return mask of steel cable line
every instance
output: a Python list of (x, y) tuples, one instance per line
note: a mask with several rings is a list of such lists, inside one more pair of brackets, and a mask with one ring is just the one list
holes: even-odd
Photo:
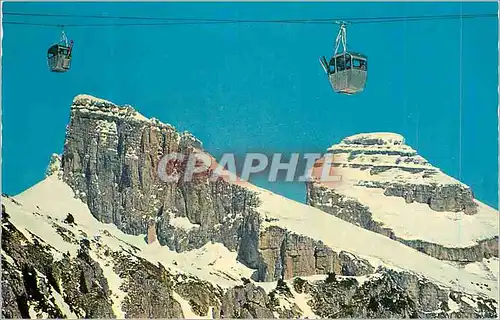
[(326, 18), (304, 19), (288, 19), (266, 20), (231, 19), (216, 19), (194, 18), (172, 18), (150, 17), (126, 16), (91, 15), (59, 14), (30, 13), (8, 12), (4, 12), (3, 15), (22, 16), (54, 17), (83, 18), (110, 19), (141, 20), (179, 21), (197, 21), (220, 22), (275, 22), (310, 22), (308, 21), (325, 22), (338, 20), (351, 21), (374, 20), (384, 20), (422, 18), (428, 19), (441, 18), (461, 18), (469, 16), (479, 17), (482, 16), (497, 16), (497, 13), (470, 14), (468, 15), (455, 14), (445, 15), (432, 15), (408, 16), (397, 16), (375, 17), (341, 18), (343, 19)]
[(106, 27), (111, 26), (109, 27), (120, 26), (158, 26), (181, 25), (194, 25), (217, 24), (234, 24), (234, 22), (175, 22), (167, 23), (169, 22), (161, 23), (127, 23), (117, 24), (113, 23), (107, 24), (60, 24), (62, 23), (57, 24), (39, 23), (26, 22), (18, 21), (7, 21), (2, 24), (20, 25), (35, 26), (60, 27)]
[(258, 23), (313, 24), (326, 24), (339, 23), (339, 21), (346, 21), (350, 24), (389, 23), (406, 21), (441, 20), (445, 19), (470, 18), (478, 18), (497, 17), (497, 14), (489, 13), (461, 15), (458, 14), (448, 15), (410, 16), (404, 17), (365, 17), (336, 19), (332, 18), (312, 19), (295, 19), (261, 20), (231, 19), (207, 19), (185, 18), (136, 17), (128, 16), (110, 16), (88, 15), (58, 14), (26, 13), (10, 12), (4, 12), (3, 15), (8, 16), (52, 17), (69, 18), (106, 19), (125, 20), (142, 20), (159, 21), (154, 23), (122, 23), (92, 24), (88, 23), (76, 24), (75, 23), (63, 24), (16, 21), (4, 21), (3, 24), (21, 25), (44, 26), (52, 27), (56, 26), (75, 27), (94, 27), (117, 26), (146, 26), (179, 25), (227, 24), (248, 23)]

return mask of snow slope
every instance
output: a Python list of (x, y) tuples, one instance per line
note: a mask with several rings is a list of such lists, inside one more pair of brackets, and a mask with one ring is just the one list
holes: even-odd
[[(93, 217), (84, 203), (74, 197), (72, 189), (54, 174), (12, 199), (3, 198), (3, 202), (10, 215), (11, 222), (30, 239), (28, 230), (48, 242), (56, 249), (55, 256), (67, 251), (75, 253), (78, 245), (65, 242), (52, 226), (53, 222), (70, 229), (76, 234), (80, 234), (80, 230), (85, 232), (88, 238), (101, 237), (102, 242), (114, 250), (138, 250), (135, 254), (152, 262), (160, 262), (172, 273), (191, 274), (221, 287), (230, 287), (241, 283), (240, 277), (249, 278), (255, 270), (249, 268), (236, 261), (236, 253), (228, 250), (220, 244), (208, 244), (199, 249), (180, 253), (174, 252), (156, 242), (148, 245), (142, 236), (126, 235), (114, 225), (101, 223)], [(296, 233), (320, 240), (333, 249), (343, 250), (354, 253), (368, 260), (375, 266), (381, 265), (398, 270), (406, 270), (414, 272), (443, 285), (471, 293), (481, 293), (497, 299), (496, 294), (498, 289), (497, 280), (463, 269), (430, 257), (385, 237), (353, 225), (320, 210), (285, 198), (249, 184), (245, 185), (258, 194), (263, 204), (257, 209), (264, 215), (278, 220), (266, 223), (277, 225)], [(117, 308), (123, 296), (119, 280), (112, 272), (112, 268), (106, 269), (102, 256), (95, 259), (104, 267)], [(76, 226), (70, 226), (62, 223), (69, 212), (75, 217)], [(473, 283), (487, 284), (493, 291), (489, 291), (483, 286), (479, 287)], [(297, 300), (298, 305), (304, 303)], [(120, 309), (115, 309), (119, 315)]]
[[(57, 224), (71, 229), (76, 234), (80, 234), (79, 230), (84, 231), (89, 238), (100, 237), (104, 243), (114, 250), (130, 249), (134, 247), (139, 248), (137, 255), (153, 263), (160, 262), (172, 273), (188, 273), (223, 287), (230, 287), (241, 283), (240, 277), (250, 277), (255, 270), (251, 269), (236, 261), (236, 253), (230, 251), (221, 244), (207, 244), (200, 249), (179, 253), (172, 251), (156, 242), (149, 245), (144, 241), (144, 236), (134, 236), (125, 234), (113, 224), (104, 224), (95, 219), (86, 205), (80, 200), (75, 198), (72, 189), (55, 175), (52, 175), (13, 198), (22, 205), (20, 206), (7, 199), (2, 199), (5, 206), (11, 217), (11, 221), (29, 240), (31, 237), (28, 230), (46, 241), (56, 248), (60, 253), (68, 251), (75, 255), (79, 245), (65, 242), (51, 225), (55, 220)], [(76, 226), (72, 227), (62, 223), (69, 212), (75, 217)], [(31, 212), (37, 212), (41, 215), (35, 215)]]
[(474, 215), (468, 215), (461, 212), (437, 212), (429, 208), (428, 204), (416, 203), (406, 203), (402, 197), (389, 197), (384, 195), (384, 189), (368, 188), (360, 186), (350, 186), (340, 183), (334, 190), (350, 198), (356, 199), (369, 208), (372, 215), (373, 220), (381, 222), (398, 236), (407, 240), (423, 240), (449, 247), (467, 247), (475, 245), (478, 241), (488, 239), (498, 235), (498, 212), (492, 208), (476, 200), (478, 207), (478, 213)]
[[(209, 243), (199, 249), (179, 253), (172, 251), (156, 242), (148, 245), (143, 236), (134, 236), (125, 234), (112, 224), (105, 224), (96, 220), (82, 201), (76, 198), (71, 188), (60, 180), (56, 172), (19, 195), (10, 198), (2, 197), (2, 203), (9, 215), (9, 221), (32, 242), (32, 233), (54, 248), (52, 254), (56, 260), (68, 251), (73, 256), (77, 255), (78, 244), (64, 241), (54, 224), (68, 230), (81, 239), (99, 239), (99, 242), (114, 251), (123, 252), (128, 251), (153, 263), (159, 262), (174, 275), (178, 274), (177, 281), (183, 281), (181, 275), (192, 275), (223, 288), (229, 288), (242, 283), (241, 277), (249, 279), (254, 271), (236, 261), (237, 252), (231, 252), (220, 243)], [(124, 281), (113, 271), (113, 257), (103, 254), (103, 250), (89, 250), (91, 258), (99, 264), (110, 287), (113, 312), (119, 319), (127, 316), (121, 306), (127, 294), (126, 289), (120, 286)], [(193, 319), (212, 319), (211, 306), (206, 316), (199, 316), (194, 313), (188, 301), (174, 291), (172, 296), (179, 303), (186, 318)], [(310, 319), (316, 317), (306, 302), (311, 297), (304, 294), (297, 294), (295, 298), (289, 298), (286, 303), (291, 304), (296, 303)], [(58, 292), (53, 294), (56, 302), (67, 317), (76, 318)], [(63, 222), (69, 212), (75, 218), (75, 225), (70, 225)], [(13, 259), (2, 250), (2, 258), (14, 265)], [(277, 282), (260, 283), (263, 287), (273, 289)], [(31, 309), (31, 318), (38, 318), (36, 312)], [(59, 285), (64, 292), (64, 283)], [(324, 279), (320, 275), (317, 279)]]
[[(368, 260), (374, 266), (382, 265), (397, 270), (404, 270), (417, 273), (445, 286), (470, 292), (478, 292), (497, 299), (498, 284), (496, 279), (492, 280), (453, 266), (449, 263), (428, 256), (389, 238), (364, 229), (310, 206), (290, 200), (261, 188), (251, 186), (252, 190), (256, 191), (262, 201), (262, 205), (258, 208), (261, 213), (272, 220), (265, 225), (276, 225), (287, 229), (298, 234), (304, 235), (316, 240), (320, 240), (332, 249), (348, 251)], [(492, 291), (481, 288), (471, 282), (488, 284)]]

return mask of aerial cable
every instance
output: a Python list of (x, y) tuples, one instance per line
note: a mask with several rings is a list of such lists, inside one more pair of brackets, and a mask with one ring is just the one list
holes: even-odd
[(3, 15), (9, 16), (25, 16), (48, 17), (86, 18), (105, 19), (111, 19), (116, 20), (120, 19), (129, 20), (145, 20), (168, 21), (187, 21), (222, 22), (247, 23), (256, 23), (261, 22), (265, 23), (298, 22), (321, 22), (330, 23), (336, 21), (349, 21), (358, 23), (362, 21), (370, 21), (368, 22), (385, 20), (390, 21), (404, 21), (408, 19), (446, 19), (474, 17), (493, 17), (498, 15), (492, 13), (463, 15), (459, 14), (441, 15), (435, 15), (405, 16), (368, 17), (348, 18), (336, 19), (338, 18), (326, 18), (304, 19), (285, 19), (263, 20), (233, 19), (217, 19), (195, 18), (173, 18), (151, 17), (125, 16), (114, 16), (92, 15), (60, 14), (28, 13), (12, 12), (4, 12)]
[(380, 20), (375, 18), (368, 21), (362, 21), (364, 20), (356, 21), (352, 22), (358, 24), (371, 23), (382, 23), (389, 22), (387, 23), (398, 22), (416, 21), (435, 20), (440, 20), (455, 19), (460, 18), (458, 19), (469, 18), (480, 18), (497, 17), (497, 14), (471, 14), (467, 15), (452, 15), (430, 16), (418, 16), (399, 18), (385, 18)]
[[(159, 22), (153, 23), (142, 23), (138, 22), (134, 23), (84, 24), (65, 24), (65, 26), (76, 27), (91, 27), (120, 26), (154, 26), (184, 24), (227, 24), (250, 23), (263, 23), (306, 24), (328, 24), (335, 23), (340, 19), (296, 19), (274, 20), (249, 20), (227, 19), (206, 19), (184, 18), (173, 18), (143, 17), (82, 15), (58, 14), (25, 13), (5, 12), (2, 15), (10, 16), (55, 17), (78, 18), (112, 19), (119, 20), (153, 20)], [(356, 18), (342, 19), (344, 21), (354, 24), (387, 23), (413, 21), (433, 20), (452, 19), (497, 17), (497, 14), (470, 14), (468, 15), (442, 15), (424, 16), (402, 17), (360, 17)], [(19, 21), (4, 21), (3, 24), (43, 26), (58, 26), (55, 24), (47, 24), (43, 23)]]
[[(134, 23), (112, 24), (65, 24), (65, 27), (108, 27), (131, 26), (159, 26), (180, 25), (194, 25), (217, 24), (224, 24), (224, 22), (174, 22), (170, 23), (164, 22), (166, 23)], [(7, 22), (3, 22), (3, 24), (21, 25), (34, 26), (39, 26), (56, 27), (60, 26), (59, 24), (37, 23), (17, 21)], [(230, 21), (225, 23), (231, 23)]]

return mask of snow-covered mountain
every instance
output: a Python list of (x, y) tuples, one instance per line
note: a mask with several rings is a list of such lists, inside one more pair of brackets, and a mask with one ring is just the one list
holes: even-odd
[(159, 180), (156, 172), (159, 159), (166, 151), (189, 153), (202, 148), (201, 142), (188, 133), (178, 133), (174, 127), (142, 116), (130, 107), (121, 107), (93, 97), (81, 95), (74, 99), (63, 155), (52, 159), (45, 179), (17, 196), (2, 196), (2, 314), (6, 317), (163, 317), (213, 318), (328, 317), (498, 317), (498, 257), (492, 257), (463, 265), (441, 260), (309, 205), (298, 203), (242, 181), (236, 182), (221, 178), (213, 182), (203, 177), (191, 182), (166, 183)]
[[(472, 190), (461, 182), (445, 174), (422, 157), (413, 149), (405, 144), (402, 136), (390, 133), (360, 134), (347, 138), (327, 149), (332, 155), (332, 170), (341, 177), (341, 181), (329, 182), (314, 181), (308, 184), (307, 203), (345, 220), (372, 231), (380, 233), (439, 259), (463, 262), (474, 262), (498, 255), (499, 216), (497, 211), (474, 198)], [(319, 161), (311, 176), (317, 177), (323, 166), (323, 161)]]

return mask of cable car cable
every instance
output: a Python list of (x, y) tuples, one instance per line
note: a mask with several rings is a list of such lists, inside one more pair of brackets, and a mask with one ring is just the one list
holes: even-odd
[[(180, 25), (193, 25), (216, 24), (224, 24), (224, 22), (179, 22), (177, 23), (173, 22), (171, 23), (147, 23), (143, 24), (139, 23), (133, 24), (134, 23), (114, 24), (64, 24), (65, 27), (101, 27), (130, 26), (157, 26)], [(16, 22), (3, 22), (3, 24), (21, 25), (34, 26), (38, 26), (57, 27), (61, 24), (55, 24), (37, 23), (14, 21)], [(230, 21), (225, 23), (231, 23)]]
[[(145, 20), (165, 21), (156, 23), (120, 23), (98, 24), (65, 24), (65, 26), (72, 27), (90, 27), (113, 26), (154, 26), (184, 24), (226, 24), (249, 23), (261, 23), (316, 24), (327, 24), (338, 23), (339, 19), (327, 18), (329, 19), (299, 19), (277, 20), (249, 20), (227, 19), (201, 19), (179, 18), (138, 17), (111, 16), (74, 15), (66, 14), (48, 14), (24, 13), (4, 12), (3, 15), (21, 16), (56, 17), (79, 18), (114, 19)], [(497, 17), (497, 14), (481, 13), (483, 14), (453, 15), (414, 16), (406, 17), (365, 17), (342, 19), (352, 24), (387, 23), (411, 21), (436, 20), (462, 18), (478, 18)], [(36, 26), (59, 26), (60, 24), (53, 24), (37, 23), (18, 21), (4, 21), (3, 24), (31, 25)]]
[(497, 14), (489, 13), (463, 15), (459, 14), (441, 15), (423, 15), (410, 17), (406, 16), (372, 17), (345, 18), (341, 19), (327, 18), (303, 19), (289, 19), (267, 20), (255, 20), (233, 19), (216, 19), (194, 18), (172, 18), (150, 17), (124, 16), (113, 16), (91, 15), (59, 14), (28, 13), (10, 12), (4, 12), (3, 15), (24, 16), (53, 17), (84, 18), (109, 19), (143, 20), (172, 21), (196, 21), (219, 22), (251, 23), (257, 23), (261, 22), (265, 23), (296, 22), (332, 22), (336, 20), (353, 21), (373, 20), (377, 21), (380, 20), (397, 21), (407, 19), (433, 19), (448, 18), (477, 17), (486, 16), (484, 17), (497, 16)]
[(373, 21), (358, 21), (353, 23), (356, 24), (372, 23), (397, 22), (415, 21), (434, 20), (441, 20), (463, 18), (480, 18), (497, 17), (497, 14), (471, 14), (467, 15), (462, 15), (464, 16), (456, 15), (452, 15), (430, 16), (423, 16), (419, 17), (419, 16), (400, 18), (390, 18), (379, 20), (373, 19)]

